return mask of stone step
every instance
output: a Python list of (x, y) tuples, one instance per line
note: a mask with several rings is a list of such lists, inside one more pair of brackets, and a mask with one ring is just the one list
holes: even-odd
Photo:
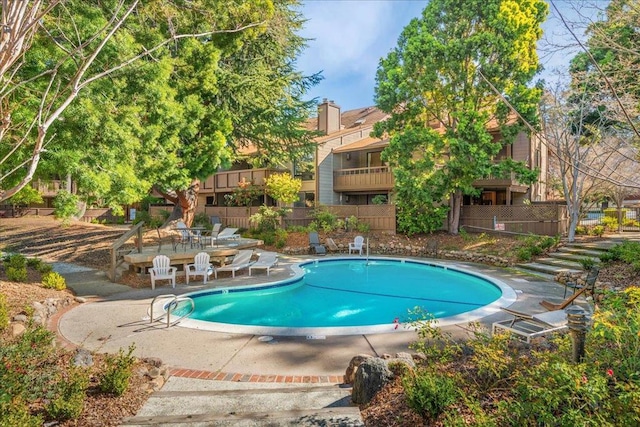
[(579, 262), (575, 261), (571, 261), (550, 256), (536, 258), (535, 262), (538, 264), (543, 264), (548, 265), (554, 267), (558, 269), (572, 269), (581, 271), (583, 270), (582, 266)]
[(554, 265), (544, 264), (536, 262), (532, 262), (528, 263), (517, 264), (519, 268), (531, 271), (536, 272), (547, 274), (555, 277), (556, 274), (560, 272), (579, 273), (583, 271), (581, 267), (577, 268), (569, 268), (562, 266), (558, 265)]
[(247, 383), (220, 381), (194, 380), (185, 381), (179, 378), (172, 377), (161, 391), (154, 393), (136, 415), (123, 420), (121, 426), (144, 426), (148, 425), (161, 426), (239, 426), (330, 425), (363, 426), (359, 408), (351, 403), (351, 389), (333, 385), (300, 384), (288, 385), (277, 383)]
[(563, 246), (558, 248), (558, 252), (580, 255), (587, 257), (599, 258), (603, 253), (606, 253), (606, 250), (602, 250), (587, 248), (573, 246), (569, 245), (570, 246)]
[(556, 252), (548, 254), (548, 257), (575, 262), (579, 262), (584, 259), (591, 259), (595, 262), (600, 262), (598, 255), (583, 253), (578, 253), (562, 251), (558, 251), (560, 252)]
[(549, 273), (536, 270), (529, 269), (523, 264), (517, 264), (513, 269), (517, 271), (525, 274), (529, 276), (533, 276), (549, 281), (555, 281), (555, 273), (551, 274)]

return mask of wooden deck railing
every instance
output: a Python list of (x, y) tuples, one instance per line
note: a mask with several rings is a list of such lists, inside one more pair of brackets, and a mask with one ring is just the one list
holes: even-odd
[(124, 256), (132, 251), (129, 250), (121, 250), (122, 247), (132, 236), (137, 235), (136, 248), (137, 252), (141, 254), (143, 245), (142, 238), (142, 228), (145, 223), (141, 221), (133, 226), (131, 229), (126, 232), (117, 240), (111, 245), (110, 251), (111, 255), (110, 280), (113, 282), (117, 281), (116, 272), (117, 267), (124, 261)]

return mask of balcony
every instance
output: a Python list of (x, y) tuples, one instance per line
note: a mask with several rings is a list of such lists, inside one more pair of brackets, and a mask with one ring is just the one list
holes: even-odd
[(230, 192), (238, 187), (238, 183), (244, 180), (258, 186), (264, 186), (266, 178), (275, 173), (281, 173), (283, 170), (263, 168), (258, 169), (249, 169), (218, 172), (212, 177), (206, 180), (204, 189), (215, 192)]
[(356, 168), (346, 169), (342, 169), (334, 171), (334, 191), (339, 192), (352, 192), (375, 191), (388, 191), (393, 189), (394, 183), (393, 175), (388, 166), (382, 166), (378, 167)]
[(31, 185), (35, 189), (44, 197), (54, 197), (58, 194), (60, 190), (66, 190), (67, 184), (67, 180), (54, 180), (46, 181), (38, 180), (36, 181), (32, 181)]
[(486, 188), (509, 188), (513, 191), (517, 191), (526, 192), (529, 186), (521, 183), (517, 180), (514, 172), (510, 172), (502, 176), (489, 175), (481, 179), (478, 179), (473, 182), (473, 187)]

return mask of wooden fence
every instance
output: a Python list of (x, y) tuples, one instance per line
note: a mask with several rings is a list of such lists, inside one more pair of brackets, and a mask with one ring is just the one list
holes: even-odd
[[(326, 208), (338, 217), (343, 219), (354, 215), (359, 221), (369, 224), (372, 231), (395, 233), (396, 229), (396, 218), (395, 205), (341, 205), (327, 206)], [(249, 217), (258, 212), (259, 207), (212, 207), (208, 206), (203, 209), (199, 209), (199, 212), (203, 212), (210, 216), (218, 216), (225, 226), (232, 226), (242, 228), (250, 228)], [(313, 210), (312, 208), (301, 207), (299, 208), (292, 208), (292, 212), (288, 214), (284, 221), (286, 226), (308, 226), (312, 220), (311, 214)], [(158, 216), (160, 210), (172, 211), (173, 206), (150, 206), (150, 216)]]
[(566, 206), (555, 204), (539, 204), (534, 205), (508, 206), (489, 206), (485, 205), (463, 206), (461, 214), (460, 226), (469, 231), (499, 230), (514, 233), (545, 235), (566, 235), (568, 228), (568, 219)]

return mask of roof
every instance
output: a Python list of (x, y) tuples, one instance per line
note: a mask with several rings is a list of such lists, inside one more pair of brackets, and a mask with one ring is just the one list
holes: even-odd
[[(333, 136), (338, 135), (343, 132), (347, 132), (351, 129), (355, 129), (361, 126), (371, 126), (375, 123), (383, 120), (387, 118), (388, 114), (373, 106), (368, 106), (342, 112), (341, 111), (340, 118), (342, 128), (339, 132), (334, 132), (329, 135)], [(306, 121), (305, 128), (309, 130), (317, 130), (318, 126), (318, 117), (315, 116)]]
[(368, 137), (367, 138), (333, 149), (333, 153), (343, 153), (348, 152), (359, 151), (365, 149), (381, 149), (386, 148), (389, 144), (389, 139), (382, 140), (378, 138)]

